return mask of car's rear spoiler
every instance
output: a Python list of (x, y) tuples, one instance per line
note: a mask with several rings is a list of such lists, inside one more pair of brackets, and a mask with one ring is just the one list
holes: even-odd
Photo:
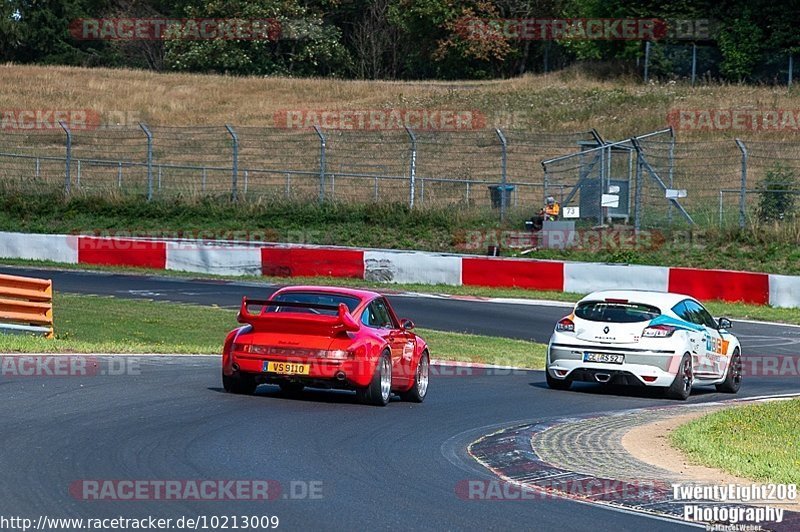
[[(360, 324), (353, 318), (345, 304), (341, 303), (337, 306), (331, 305), (254, 299), (250, 299), (244, 296), (237, 317), (238, 322), (252, 325), (256, 331), (293, 332), (297, 333), (326, 334), (333, 334), (344, 331), (356, 331), (360, 330)], [(337, 315), (321, 314), (316, 314), (286, 311), (266, 311), (271, 307), (310, 309), (336, 311)], [(262, 307), (256, 314), (249, 311), (252, 306)]]

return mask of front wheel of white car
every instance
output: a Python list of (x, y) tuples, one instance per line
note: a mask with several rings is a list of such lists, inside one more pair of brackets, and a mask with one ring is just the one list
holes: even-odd
[(694, 378), (691, 355), (689, 353), (685, 353), (682, 358), (678, 371), (672, 384), (667, 390), (667, 397), (680, 400), (686, 400), (690, 396)]

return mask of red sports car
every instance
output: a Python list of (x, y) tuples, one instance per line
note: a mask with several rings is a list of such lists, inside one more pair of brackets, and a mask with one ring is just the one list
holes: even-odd
[(381, 295), (370, 291), (330, 287), (299, 287), (280, 288), (268, 301), (243, 298), (237, 320), (244, 325), (230, 332), (224, 343), (222, 362), (222, 377), (224, 389), (231, 393), (252, 394), (260, 383), (278, 384), (285, 393), (299, 393), (306, 386), (355, 390), (360, 400), (365, 403), (383, 406), (388, 403), (393, 391), (406, 401), (423, 402), (428, 390), (430, 359), (428, 348), (424, 340), (412, 332), (414, 325), (409, 319), (398, 319), (387, 299)]

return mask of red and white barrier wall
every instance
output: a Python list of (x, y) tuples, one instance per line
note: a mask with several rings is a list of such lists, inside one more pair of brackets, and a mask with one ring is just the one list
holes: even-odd
[(738, 301), (782, 307), (800, 307), (800, 277), (761, 273), (636, 265), (589, 263), (474, 256), (421, 252), (264, 244), (250, 245), (195, 241), (158, 241), (142, 239), (60, 235), (48, 235), (0, 232), (0, 257), (52, 261), (61, 263), (128, 266), (225, 275), (259, 275), (289, 277), (314, 276), (344, 277), (391, 283), (409, 283), (522, 288), (580, 293), (604, 289), (639, 289), (664, 290), (688, 294), (703, 300)]

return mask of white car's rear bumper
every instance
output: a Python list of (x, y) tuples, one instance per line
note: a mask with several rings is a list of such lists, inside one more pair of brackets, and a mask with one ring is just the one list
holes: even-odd
[[(553, 378), (580, 381), (661, 387), (667, 387), (671, 385), (679, 368), (683, 350), (648, 349), (630, 344), (611, 345), (607, 344), (596, 345), (574, 341), (561, 343), (551, 341), (548, 348), (546, 369)], [(622, 363), (604, 363), (583, 361), (587, 352), (621, 355), (625, 358)]]

